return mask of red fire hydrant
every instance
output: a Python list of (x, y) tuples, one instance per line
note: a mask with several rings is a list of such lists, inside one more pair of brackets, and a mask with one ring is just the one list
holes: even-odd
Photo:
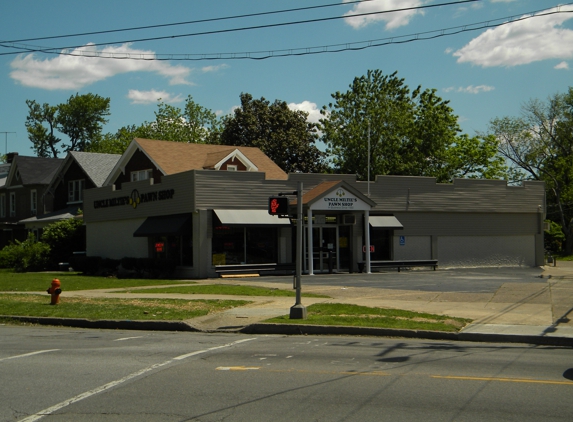
[(51, 283), (51, 287), (47, 289), (47, 293), (51, 295), (51, 301), (50, 305), (57, 305), (59, 302), (59, 297), (62, 291), (60, 287), (61, 285), (60, 280), (58, 279), (53, 279)]

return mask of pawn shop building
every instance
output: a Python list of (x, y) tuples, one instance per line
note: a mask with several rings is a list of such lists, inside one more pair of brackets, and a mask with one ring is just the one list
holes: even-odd
[(279, 218), (268, 213), (269, 198), (283, 192), (295, 192), (300, 181), (303, 187), (303, 271), (309, 275), (332, 271), (347, 272), (370, 271), (383, 264), (394, 261), (436, 261), (440, 267), (523, 266), (543, 266), (543, 221), (545, 213), (544, 186), (542, 182), (525, 182), (520, 186), (508, 186), (505, 181), (470, 179), (457, 179), (447, 184), (436, 183), (435, 179), (422, 177), (378, 176), (372, 183), (357, 181), (355, 175), (307, 174), (286, 174), (257, 148), (179, 143), (135, 138), (119, 160), (102, 187), (85, 190), (84, 195), (84, 219), (86, 227), (87, 255), (116, 259), (127, 257), (169, 259), (177, 262), (177, 276), (187, 278), (217, 277), (228, 266), (256, 271), (288, 271), (295, 263), (296, 227), (296, 203), (294, 195), (290, 197), (289, 218)]

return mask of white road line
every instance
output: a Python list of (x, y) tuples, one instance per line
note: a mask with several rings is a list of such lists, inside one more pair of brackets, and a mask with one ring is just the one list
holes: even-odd
[(144, 337), (145, 336), (138, 336), (134, 337), (131, 337), (121, 338), (113, 340), (114, 341), (123, 341), (131, 339), (136, 339)]
[(44, 350), (28, 353), (24, 354), (0, 359), (0, 362), (8, 360), (21, 358), (35, 355), (45, 353), (61, 350), (59, 349), (50, 349), (48, 350)]
[(219, 349), (226, 348), (248, 341), (255, 340), (255, 338), (249, 338), (222, 345), (178, 356), (174, 358), (161, 363), (155, 364), (149, 367), (140, 370), (118, 380), (114, 381), (81, 394), (38, 412), (26, 418), (20, 420), (20, 422), (34, 422), (63, 408), (77, 402), (112, 388), (127, 381), (138, 377), (153, 370), (167, 365), (176, 361), (182, 360), (187, 358)]

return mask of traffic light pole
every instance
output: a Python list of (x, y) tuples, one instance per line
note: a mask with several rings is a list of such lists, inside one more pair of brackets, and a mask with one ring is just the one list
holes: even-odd
[(303, 251), (303, 205), (302, 201), (303, 183), (299, 181), (297, 187), (297, 226), (296, 263), (295, 285), (294, 286), (296, 290), (296, 304), (290, 308), (290, 319), (306, 319), (307, 315), (307, 311), (301, 302), (301, 283)]

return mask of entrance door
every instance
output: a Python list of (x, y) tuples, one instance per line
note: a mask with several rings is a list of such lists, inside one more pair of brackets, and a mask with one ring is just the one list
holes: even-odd
[[(339, 266), (338, 261), (338, 226), (330, 227), (318, 226), (320, 227), (313, 227), (313, 250), (312, 254), (313, 258), (313, 272), (322, 272), (337, 271)], [(307, 243), (307, 230), (304, 231), (305, 243), (305, 250)], [(307, 267), (306, 261), (305, 259), (305, 267)]]

